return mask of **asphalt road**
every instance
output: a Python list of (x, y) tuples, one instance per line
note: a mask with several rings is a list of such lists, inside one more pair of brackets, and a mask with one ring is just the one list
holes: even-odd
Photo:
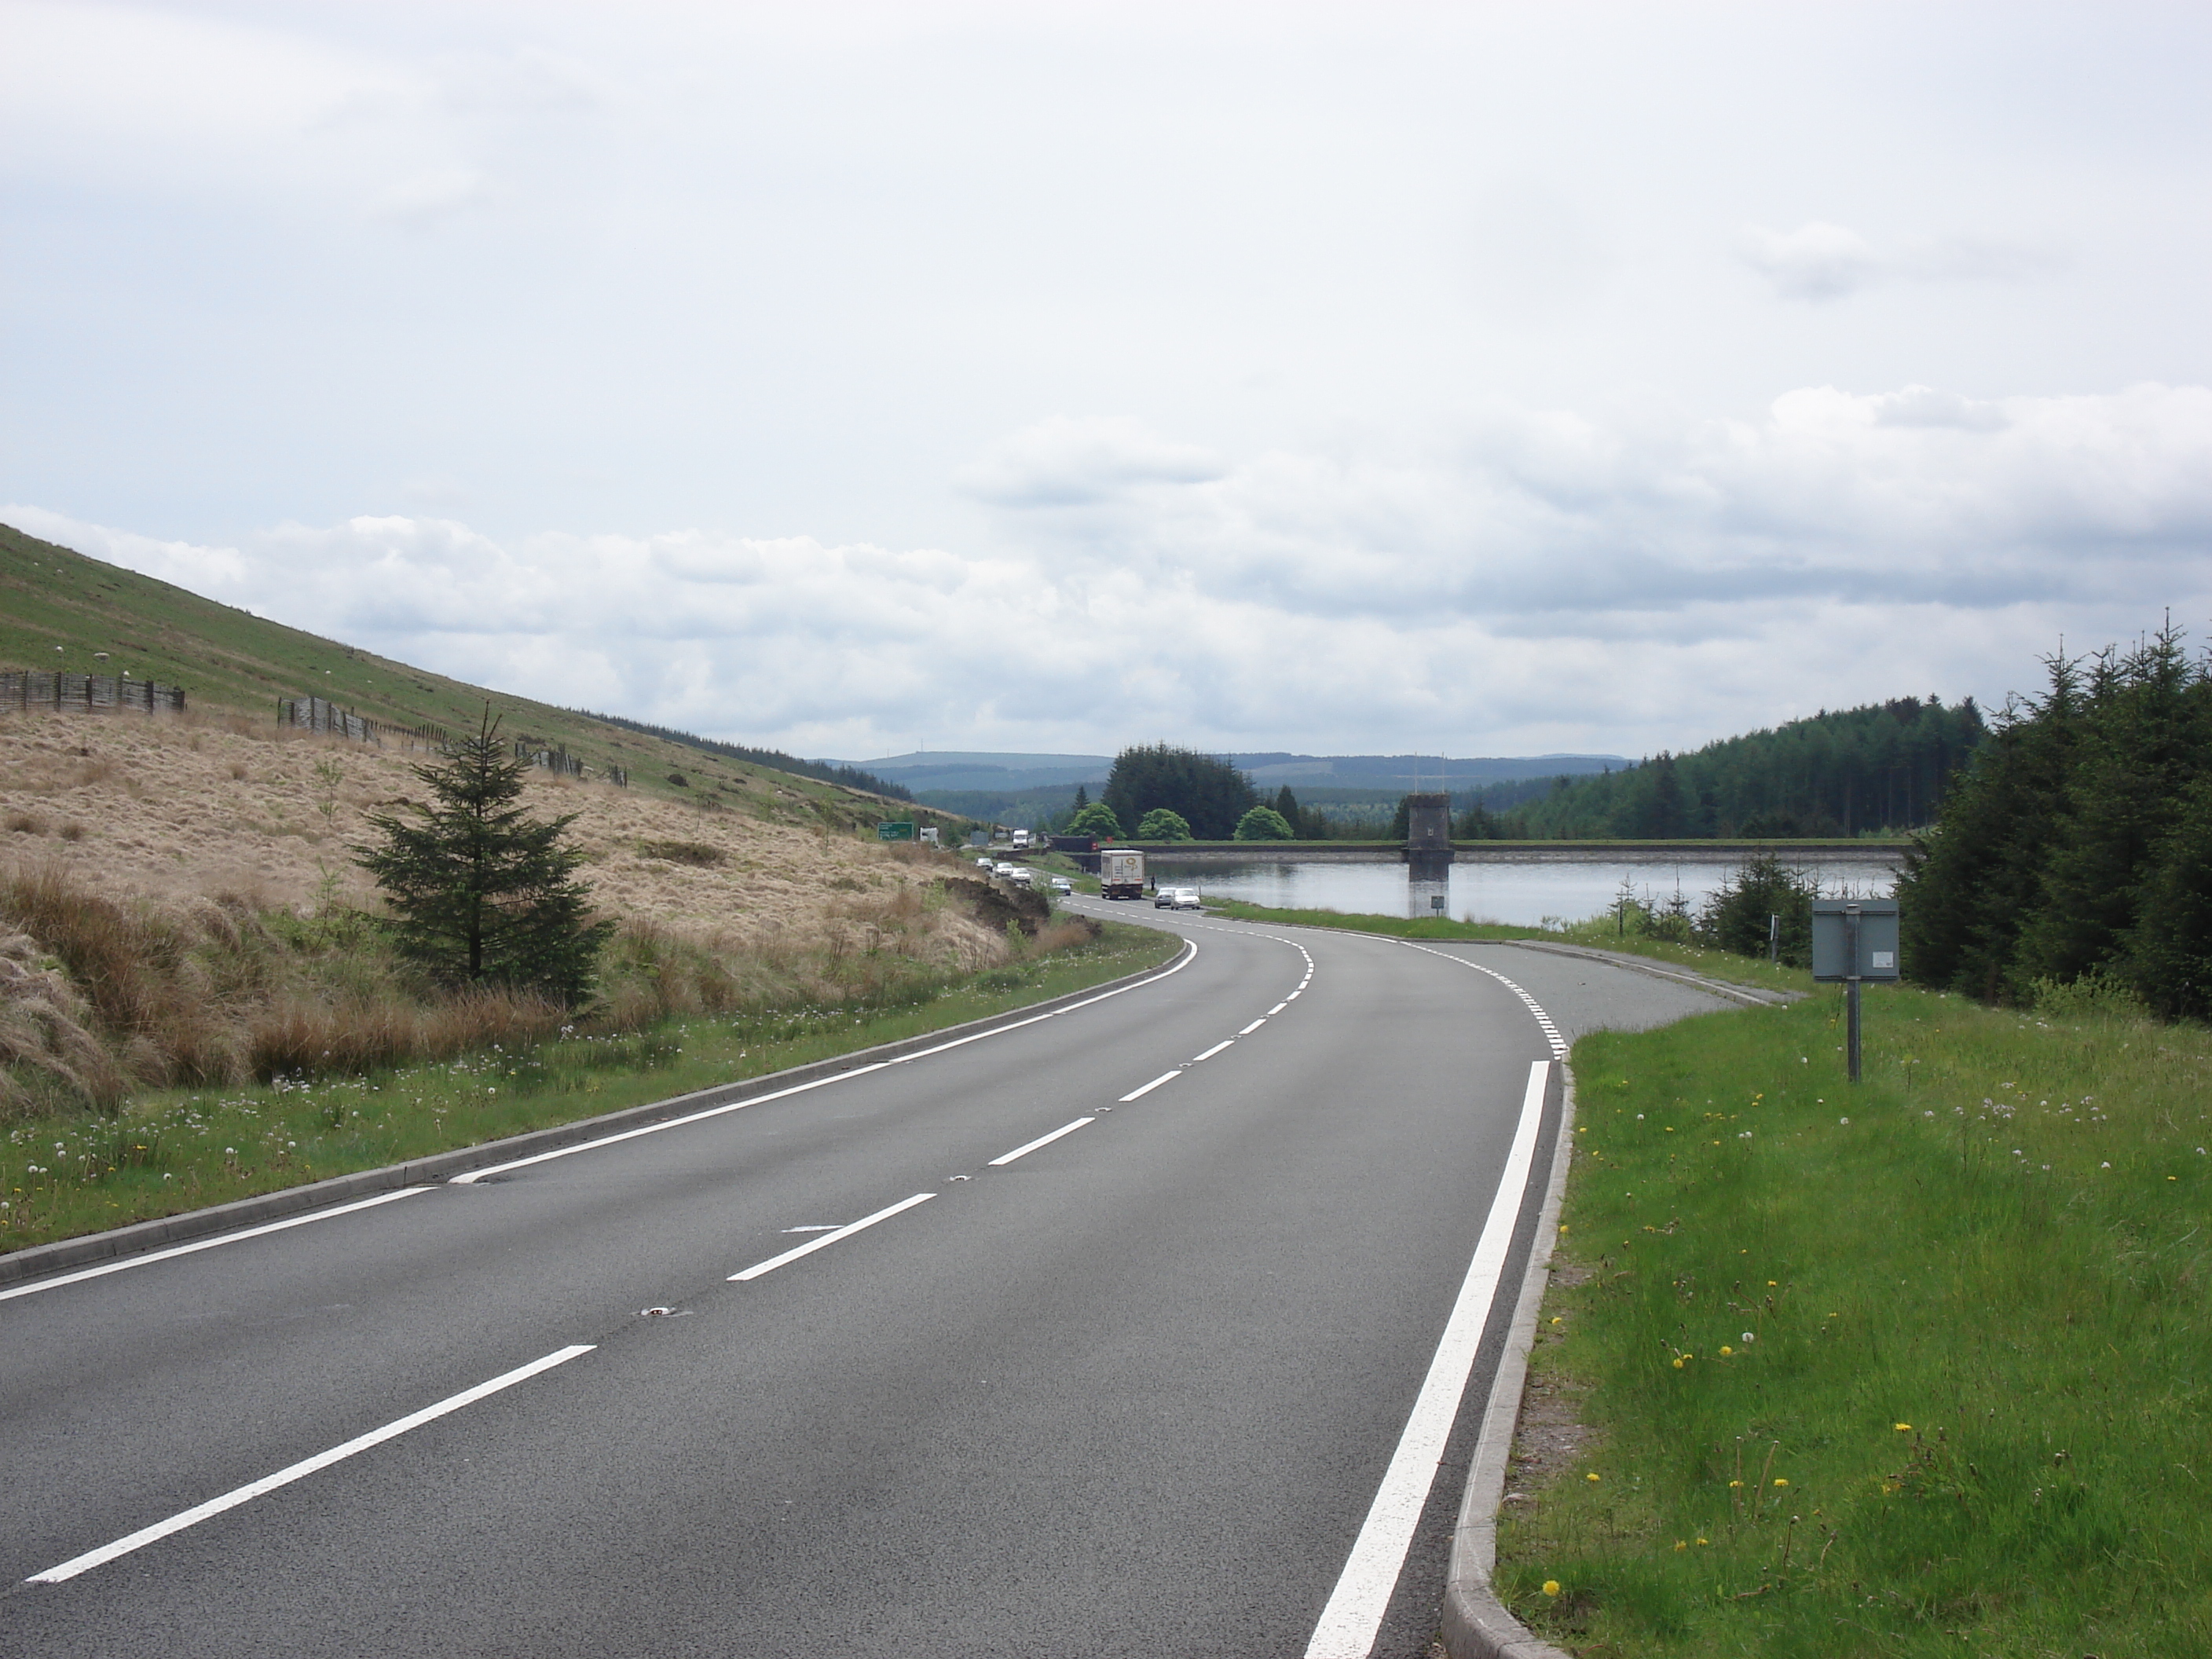
[[(1419, 1656), (1434, 1632), (1451, 1512), (1528, 1243), (1560, 1109), (1555, 1029), (1647, 1024), (1723, 1006), (1693, 991), (1595, 963), (1484, 945), (1419, 948), (1358, 934), (1262, 927), (1080, 900), (1079, 908), (1177, 928), (1200, 948), (1177, 972), (1050, 1019), (746, 1109), (124, 1271), (0, 1293), (0, 1654), (49, 1659), (125, 1655), (933, 1656), (1304, 1656), (1328, 1615), (1380, 1655)], [(1461, 1331), (1474, 1375), (1463, 1399), (1431, 1376), (1449, 1329)], [(1411, 1461), (1416, 1486), (1394, 1546), (1376, 1496)], [(1501, 1252), (1498, 1308), (1468, 1287), (1479, 1245)], [(1444, 1390), (1434, 1446), (1408, 1432)], [(1492, 1206), (1517, 1137), (1525, 1176)]]

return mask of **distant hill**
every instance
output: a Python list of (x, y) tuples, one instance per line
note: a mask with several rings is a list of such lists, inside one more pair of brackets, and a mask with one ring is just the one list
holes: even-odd
[[(1584, 775), (1632, 764), (1623, 757), (1578, 755), (1471, 758), (1405, 756), (1311, 756), (1282, 752), (1231, 753), (1223, 757), (1252, 776), (1256, 785), (1269, 792), (1285, 785), (1345, 789), (1361, 798), (1390, 800), (1417, 787), (1465, 793), (1488, 785), (1528, 779)], [(921, 751), (861, 761), (818, 759), (824, 767), (853, 767), (930, 799), (941, 792), (1012, 797), (1089, 785), (1095, 794), (1112, 768), (1109, 756), (977, 751)]]
[(818, 757), (816, 763), (830, 767), (851, 767), (913, 791), (975, 791), (1011, 793), (1060, 785), (1102, 783), (1113, 764), (1109, 756), (954, 751), (920, 751), (913, 753), (857, 762)]
[(0, 667), (114, 675), (182, 685), (193, 709), (226, 709), (272, 721), (279, 698), (315, 695), (392, 726), (473, 727), (488, 703), (508, 735), (566, 750), (595, 772), (618, 766), (645, 792), (702, 802), (712, 788), (716, 801), (781, 818), (799, 815), (850, 826), (882, 817), (883, 799), (798, 758), (556, 707), (442, 676), (261, 617), (0, 525)]

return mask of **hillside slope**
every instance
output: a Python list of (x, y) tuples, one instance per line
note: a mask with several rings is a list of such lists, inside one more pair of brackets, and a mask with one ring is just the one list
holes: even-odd
[[(566, 750), (597, 774), (616, 766), (629, 774), (633, 790), (647, 796), (693, 799), (711, 790), (720, 804), (770, 820), (860, 830), (887, 814), (883, 798), (791, 774), (437, 674), (264, 619), (0, 525), (0, 667), (130, 676), (183, 686), (193, 710), (232, 712), (273, 726), (278, 699), (317, 695), (388, 725), (455, 729), (476, 725), (488, 705), (509, 736)], [(921, 819), (960, 827), (951, 815), (922, 812)], [(914, 816), (902, 802), (896, 815)]]

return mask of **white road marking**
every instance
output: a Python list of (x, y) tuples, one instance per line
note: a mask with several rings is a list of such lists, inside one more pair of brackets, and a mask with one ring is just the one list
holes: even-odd
[(1224, 1040), (1194, 1058), (1188, 1064), (1195, 1065), (1215, 1056), (1234, 1043), (1235, 1038)]
[(86, 1553), (31, 1577), (26, 1583), (57, 1584), (316, 1472), (593, 1350), (594, 1345), (572, 1345), (274, 1473), (93, 1551)]
[(1552, 1062), (1532, 1061), (1518, 1127), (1483, 1231), (1460, 1292), (1400, 1441), (1352, 1550), (1305, 1651), (1305, 1659), (1369, 1659), (1468, 1382), (1480, 1340), (1497, 1294), (1523, 1200)]
[(338, 1206), (193, 1242), (108, 1261), (102, 1264), (0, 1291), (0, 1301), (31, 1295), (84, 1280), (330, 1218), (403, 1199), (433, 1188), (427, 1187), (405, 1187)]
[(936, 1194), (919, 1193), (866, 1217), (817, 1237), (772, 1258), (727, 1277), (729, 1282), (750, 1282), (814, 1252), (826, 1248), (933, 1198)]
[(1276, 1005), (1267, 1012), (1269, 1017), (1280, 1013), (1287, 1006), (1287, 1000)]
[(1096, 1121), (1095, 1116), (1084, 1116), (988, 1162), (988, 1167), (1003, 1167)]
[(1125, 1103), (1139, 1098), (1179, 1075), (1181, 1067), (1167, 1072), (1119, 1098), (1121, 1103)]
[(1243, 1028), (1237, 1034), (1239, 1037), (1252, 1034), (1267, 1023), (1267, 1016), (1262, 1016)]
[(969, 1035), (906, 1055), (860, 1066), (743, 1100), (727, 1103), (647, 1125), (453, 1176), (448, 1184), (473, 1184), (495, 1176), (701, 1121), (852, 1079), (879, 1069), (928, 1057), (978, 1041), (1085, 1009), (1120, 994), (1154, 984), (1188, 966), (1199, 951), (1195, 941), (1186, 941), (1189, 952), (1170, 968), (1140, 981), (1059, 1009)]
[(810, 1224), (787, 1227), (779, 1231), (785, 1234), (813, 1233), (834, 1231), (842, 1224)]

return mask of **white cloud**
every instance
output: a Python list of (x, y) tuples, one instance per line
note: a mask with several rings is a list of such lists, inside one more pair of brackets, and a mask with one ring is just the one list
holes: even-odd
[(1781, 297), (1816, 302), (1844, 299), (1885, 283), (2017, 282), (2047, 274), (2063, 263), (2052, 249), (2018, 240), (1949, 234), (1907, 243), (1890, 253), (1881, 253), (1855, 230), (1814, 220), (1785, 234), (1760, 227), (1747, 227), (1738, 243), (1740, 257), (1765, 276)]
[(1916, 690), (2001, 697), (2056, 641), (2130, 635), (2170, 605), (2185, 622), (2212, 612), (2212, 390), (2148, 386), (2108, 397), (1972, 401), (1919, 386), (1873, 395), (1812, 387), (1785, 395), (1760, 422), (1715, 421), (1645, 407), (1606, 416), (1498, 412), (1450, 448), (1395, 462), (1274, 452), (1230, 465), (1121, 421), (1057, 421), (1008, 439), (979, 465), (1002, 515), (994, 548), (969, 551), (684, 532), (494, 539), (447, 519), (395, 516), (276, 528), (232, 548), (152, 540), (19, 507), (0, 514), (34, 532), (303, 626), (474, 681), (805, 751), (866, 756), (901, 748), (915, 732), (959, 732), (981, 746), (1079, 748), (1164, 736), (1231, 746), (1516, 751), (1677, 745), (1826, 706)]
[(1111, 500), (1146, 484), (1188, 484), (1218, 478), (1224, 470), (1219, 461), (1199, 447), (1167, 442), (1137, 420), (1115, 417), (1080, 419), (1055, 415), (1000, 441), (959, 477), (963, 487), (979, 498), (1005, 507), (1062, 507), (1091, 505)]
[(1778, 293), (1788, 298), (1819, 301), (1838, 299), (1854, 294), (1879, 278), (1884, 268), (1870, 246), (1855, 231), (1816, 220), (1785, 234), (1754, 227), (1745, 231), (1741, 250), (1743, 258), (1768, 278)]

